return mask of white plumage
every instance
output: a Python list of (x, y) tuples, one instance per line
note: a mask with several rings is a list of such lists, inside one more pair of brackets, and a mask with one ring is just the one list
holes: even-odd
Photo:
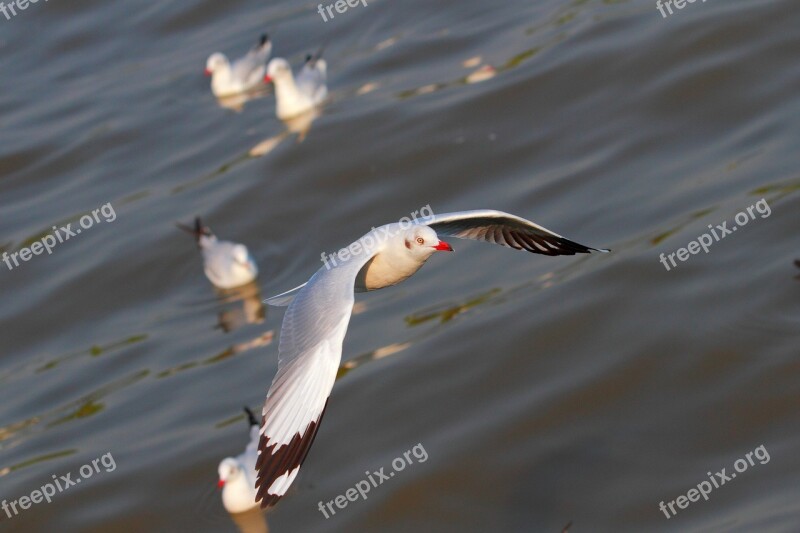
[(206, 65), (206, 75), (211, 76), (211, 88), (214, 95), (220, 98), (243, 93), (260, 87), (266, 71), (266, 64), (271, 55), (272, 45), (267, 35), (262, 35), (259, 43), (244, 56), (238, 59), (231, 64), (225, 55), (218, 52), (209, 56)]
[(289, 64), (284, 58), (276, 58), (270, 61), (264, 81), (274, 83), (275, 87), (276, 109), (276, 115), (283, 120), (298, 116), (311, 110), (322, 103), (327, 96), (327, 64), (321, 57), (321, 49), (317, 54), (307, 56), (304, 65), (295, 78)]
[(334, 383), (341, 358), (342, 346), (352, 312), (355, 291), (374, 290), (396, 284), (411, 276), (437, 251), (452, 251), (450, 245), (440, 240), (439, 235), (484, 241), (546, 255), (569, 255), (599, 251), (571, 241), (530, 221), (500, 211), (482, 210), (446, 214), (413, 221), (407, 224), (397, 223), (374, 229), (348, 248), (350, 256), (322, 267), (307, 283), (266, 301), (273, 305), (288, 305), (281, 328), (278, 371), (268, 393), (264, 408), (257, 464), (257, 497), (263, 508), (274, 504), (287, 492), (312, 444)]
[(258, 268), (245, 245), (226, 241), (221, 241), (211, 232), (210, 228), (203, 225), (201, 219), (196, 217), (194, 229), (178, 223), (179, 228), (194, 235), (197, 243), (202, 252), (204, 263), (204, 271), (209, 280), (217, 287), (221, 289), (229, 289), (241, 286), (251, 282), (258, 276)]

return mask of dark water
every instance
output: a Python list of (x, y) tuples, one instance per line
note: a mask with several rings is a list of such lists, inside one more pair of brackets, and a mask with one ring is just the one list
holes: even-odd
[[(562, 531), (652, 531), (796, 531), (800, 508), (799, 282), (793, 260), (800, 257), (800, 134), (800, 9), (795, 1), (712, 0), (692, 3), (665, 20), (652, 1), (372, 1), (324, 23), (311, 2), (37, 2), (10, 20), (0, 15), (0, 251), (11, 253), (110, 201), (117, 216), (10, 270), (0, 262), (0, 499), (13, 500), (110, 452), (116, 465), (11, 519), (0, 511), (2, 531), (238, 531), (215, 492), (217, 462), (242, 450), (247, 436), (240, 406), (259, 407), (275, 371), (281, 310), (261, 310), (258, 300), (303, 283), (319, 266), (320, 253), (336, 251), (378, 224), (392, 222), (427, 204), (437, 213), (485, 207), (514, 212), (586, 244), (613, 248), (613, 254), (554, 259), (461, 241), (452, 255), (434, 257), (414, 278), (395, 288), (360, 296), (345, 344), (342, 371), (312, 452), (290, 494), (268, 516), (270, 531)], [(201, 73), (207, 55), (217, 50), (239, 55), (266, 29), (275, 41), (275, 52), (297, 63), (306, 53), (326, 43), (332, 100), (301, 141), (275, 118), (272, 97), (251, 101), (241, 113), (217, 106)], [(261, 269), (257, 287), (218, 296), (206, 280), (192, 240), (173, 226), (200, 213), (221, 236), (248, 244)], [(326, 520), (318, 508), (420, 442), (429, 456)], [(771, 460), (752, 466), (668, 520), (657, 505), (670, 502), (763, 444)], [(669, 271), (658, 261), (763, 199), (771, 210)], [(477, 84), (466, 81), (479, 64), (494, 65), (497, 76)], [(247, 152), (266, 138), (270, 152), (256, 159)]]

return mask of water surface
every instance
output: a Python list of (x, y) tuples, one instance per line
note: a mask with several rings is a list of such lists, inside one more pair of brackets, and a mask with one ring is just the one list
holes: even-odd
[[(360, 296), (344, 347), (342, 370), (313, 449), (291, 492), (267, 517), (271, 531), (562, 531), (651, 531), (795, 531), (798, 514), (800, 283), (793, 260), (799, 257), (800, 47), (800, 10), (794, 2), (728, 0), (692, 4), (664, 20), (652, 1), (372, 1), (324, 23), (312, 3), (280, 2), (38, 2), (8, 21), (0, 15), (0, 251), (11, 253), (110, 201), (117, 215), (10, 271), (0, 262), (0, 499), (13, 500), (109, 452), (117, 465), (8, 520), (0, 510), (3, 531), (238, 531), (215, 492), (217, 463), (247, 442), (242, 405), (259, 408), (277, 367), (277, 342), (283, 310), (260, 308), (260, 299), (297, 286), (320, 267), (320, 253), (339, 250), (372, 228), (429, 205), (436, 213), (490, 207), (515, 213), (588, 245), (614, 249), (610, 255), (549, 258), (459, 240), (454, 254), (434, 257), (414, 278), (394, 288)], [(269, 94), (234, 110), (218, 106), (201, 71), (210, 52), (243, 53), (264, 30), (274, 38), (276, 53), (298, 64), (307, 53), (325, 44), (332, 100), (312, 124), (286, 126), (276, 119)], [(219, 235), (248, 245), (262, 271), (255, 287), (220, 295), (209, 286), (192, 240), (174, 227), (200, 214)], [(429, 456), (326, 520), (317, 503), (331, 500), (420, 442)], [(772, 210), (668, 272), (658, 260), (763, 199)], [(762, 444), (771, 456), (668, 520), (659, 509)], [(475, 84), (474, 71), (493, 66), (497, 75)]]

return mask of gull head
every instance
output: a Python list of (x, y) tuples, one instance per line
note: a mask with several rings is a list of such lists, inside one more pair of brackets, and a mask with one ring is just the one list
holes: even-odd
[(285, 59), (281, 58), (274, 58), (268, 63), (267, 72), (264, 78), (264, 82), (268, 83), (292, 78), (292, 74), (291, 67)]
[(242, 475), (242, 469), (239, 463), (234, 459), (229, 457), (222, 460), (218, 468), (219, 479), (218, 484), (218, 488), (223, 488), (225, 484), (235, 480)]
[(357, 292), (370, 291), (398, 284), (417, 272), (436, 251), (452, 251), (452, 247), (447, 243), (439, 239), (435, 230), (424, 224), (414, 224), (409, 227), (405, 227), (401, 223), (383, 226), (376, 231), (388, 233), (385, 243), (381, 242), (379, 249), (362, 270), (358, 274), (355, 285)]
[(214, 74), (214, 73), (228, 65), (228, 61), (225, 55), (221, 53), (213, 53), (207, 60), (205, 71), (206, 76), (210, 76)]
[(453, 251), (453, 248), (447, 243), (439, 239), (438, 235), (433, 229), (428, 226), (420, 224), (407, 229), (402, 234), (404, 244), (408, 254), (417, 259), (423, 261), (427, 260), (432, 254), (438, 251)]

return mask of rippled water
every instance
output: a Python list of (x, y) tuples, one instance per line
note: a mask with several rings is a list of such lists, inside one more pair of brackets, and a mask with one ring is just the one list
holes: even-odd
[[(376, 226), (428, 205), (436, 212), (492, 207), (524, 216), (583, 243), (614, 249), (612, 255), (548, 258), (462, 241), (399, 287), (360, 296), (344, 348), (342, 369), (314, 447), (291, 492), (267, 517), (271, 531), (562, 531), (671, 531), (795, 531), (800, 509), (799, 349), (800, 286), (793, 260), (799, 257), (800, 153), (800, 9), (795, 1), (715, 0), (690, 4), (665, 20), (651, 1), (370, 2), (324, 23), (312, 3), (136, 2), (127, 5), (97, 1), (33, 3), (10, 20), (0, 15), (0, 251), (12, 253), (111, 201), (117, 219), (100, 223), (10, 271), (0, 262), (0, 406), (0, 499), (13, 500), (110, 452), (117, 465), (10, 519), (0, 510), (0, 530), (15, 531), (248, 531), (226, 513), (215, 490), (217, 462), (245, 447), (244, 404), (258, 409), (275, 371), (282, 309), (262, 309), (260, 299), (303, 283), (319, 266), (320, 252), (333, 252)], [(267, 94), (236, 111), (218, 106), (201, 71), (213, 51), (240, 54), (266, 29), (275, 41), (275, 52), (297, 64), (305, 54), (325, 44), (332, 100), (312, 124), (282, 125)], [(174, 227), (201, 214), (220, 236), (248, 244), (262, 271), (255, 286), (220, 295), (209, 286), (192, 240)], [(326, 520), (317, 508), (420, 442), (429, 456)], [(681, 495), (762, 444), (771, 456), (667, 520), (658, 505)], [(771, 211), (667, 272), (658, 256), (674, 252), (764, 198)], [(474, 72), (491, 64), (496, 75), (482, 81)]]

